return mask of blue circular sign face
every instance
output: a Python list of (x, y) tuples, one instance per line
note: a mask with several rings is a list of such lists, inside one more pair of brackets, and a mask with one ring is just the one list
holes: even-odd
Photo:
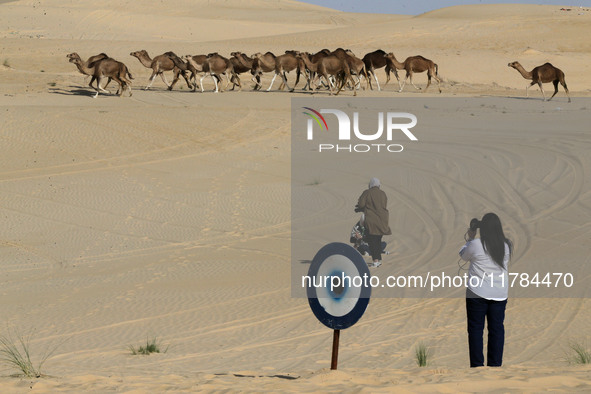
[(353, 325), (361, 318), (367, 307), (371, 294), (370, 280), (371, 276), (367, 265), (358, 251), (348, 244), (340, 243), (331, 243), (321, 248), (314, 257), (308, 272), (309, 280), (307, 290), (308, 301), (313, 312), (320, 322), (332, 329), (345, 329)]

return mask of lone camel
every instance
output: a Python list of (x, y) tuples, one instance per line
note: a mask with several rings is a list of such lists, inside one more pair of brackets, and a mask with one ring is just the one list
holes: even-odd
[(441, 92), (440, 84), (441, 80), (438, 76), (438, 66), (432, 61), (421, 56), (414, 56), (408, 57), (403, 63), (399, 63), (392, 52), (384, 56), (386, 58), (387, 64), (390, 68), (393, 68), (406, 71), (406, 76), (401, 86), (399, 81), (399, 92), (402, 92), (407, 80), (410, 76), (410, 84), (418, 90), (422, 90), (413, 83), (412, 78), (413, 73), (421, 73), (427, 70), (428, 80), (425, 90), (425, 92), (431, 83), (431, 78), (433, 78), (437, 81), (440, 94)]
[(528, 88), (537, 83), (543, 95), (544, 101), (546, 100), (544, 91), (541, 83), (547, 83), (552, 82), (555, 89), (554, 94), (546, 101), (550, 101), (558, 92), (558, 83), (560, 83), (564, 88), (568, 98), (568, 102), (571, 102), (571, 100), (565, 80), (564, 72), (549, 63), (546, 63), (540, 66), (536, 67), (530, 72), (526, 71), (520, 63), (515, 61), (507, 65), (517, 70), (525, 79), (532, 80), (530, 84), (526, 86), (526, 97), (528, 97)]

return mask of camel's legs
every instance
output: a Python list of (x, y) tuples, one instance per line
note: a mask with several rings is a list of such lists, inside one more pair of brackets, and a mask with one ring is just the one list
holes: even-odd
[(203, 85), (203, 80), (207, 75), (205, 72), (202, 77), (200, 79), (200, 84), (201, 92), (204, 92)]
[[(119, 85), (118, 89), (116, 94), (120, 97), (121, 97), (126, 88), (127, 83), (118, 76), (112, 76), (111, 78), (116, 81)], [(103, 77), (100, 77), (98, 82), (99, 88), (104, 92), (108, 92), (100, 87), (100, 83)]]
[(401, 86), (400, 87), (399, 92), (402, 92), (406, 83), (407, 80), (409, 76), (409, 74), (407, 74), (404, 81), (403, 81)]
[(309, 75), (308, 86), (308, 90), (313, 90), (312, 83), (315, 82), (317, 74), (316, 72), (310, 72)]
[[(352, 83), (354, 92), (354, 96), (358, 95), (357, 94), (357, 89), (358, 91), (357, 85), (356, 85), (353, 77), (351, 73), (349, 76), (349, 77)], [(360, 78), (359, 80), (359, 86), (360, 84)], [(343, 81), (343, 85), (345, 82), (346, 81)], [(345, 78), (346, 79), (347, 79), (346, 75)]]
[(237, 75), (236, 73), (232, 75), (232, 79), (233, 87), (232, 89), (234, 89), (237, 84), (240, 92), (242, 89), (241, 83), (238, 73)]
[(396, 69), (393, 69), (393, 70), (387, 66), (385, 68), (386, 77), (387, 77), (385, 85), (386, 84), (390, 81), (390, 73), (393, 71), (394, 74), (398, 82), (399, 82), (399, 78)]
[(144, 90), (148, 90), (152, 85), (155, 78), (157, 74), (156, 72), (153, 72), (150, 78), (149, 79), (149, 83), (144, 89)]
[(356, 96), (357, 92), (357, 91), (355, 88), (355, 82), (351, 74), (345, 74), (345, 75), (337, 92), (336, 95), (338, 95), (343, 88), (348, 82), (350, 80), (354, 90), (354, 96)]
[(273, 77), (270, 85), (267, 89), (267, 91), (270, 91), (276, 78), (278, 74), (279, 73), (275, 73)]
[(362, 70), (361, 70), (364, 77), (366, 81), (366, 86), (365, 90), (367, 90), (369, 88), (371, 88), (373, 90), (372, 86), (371, 81), (365, 68), (364, 66)]
[(310, 83), (312, 74), (313, 73), (306, 69), (305, 72), (306, 84), (303, 88), (304, 92), (306, 90), (311, 90), (311, 86)]
[(558, 90), (558, 80), (555, 80), (552, 82), (554, 86), (554, 90), (555, 89), (553, 94), (552, 95), (548, 100), (549, 101), (557, 94)]
[(187, 87), (190, 89), (194, 88), (190, 82), (190, 76), (188, 77), (186, 72), (184, 71), (183, 70), (182, 74), (187, 84)]
[(570, 94), (565, 81), (560, 81), (561, 84), (565, 90), (566, 93), (568, 98), (568, 102), (571, 102)]
[(262, 89), (262, 84), (260, 81), (260, 74), (254, 75), (253, 73), (253, 76), (251, 80), (255, 83), (255, 87), (254, 85), (253, 90), (259, 90), (261, 87)]
[(191, 70), (191, 74), (189, 78), (190, 81), (192, 81), (192, 91), (195, 91), (197, 87), (196, 78), (197, 80), (197, 75), (195, 71), (196, 70)]
[[(416, 86), (413, 82), (413, 74), (411, 71), (410, 76), (410, 82), (413, 87), (415, 87), (416, 90), (421, 90), (421, 88)], [(429, 85), (430, 81), (430, 79), (428, 82)]]
[(224, 73), (224, 74), (226, 78), (226, 84), (224, 88), (223, 87), (222, 91), (227, 90), (228, 87), (230, 83), (230, 78), (227, 72)]
[[(334, 93), (332, 83), (331, 85), (329, 76), (325, 73), (324, 72), (321, 76), (325, 78), (329, 83), (329, 87), (328, 85), (330, 91), (330, 95), (333, 95)], [(319, 79), (320, 81), (320, 78)]]
[(171, 84), (167, 81), (165, 74), (162, 72), (160, 72), (160, 74), (162, 81), (166, 84), (168, 88), (171, 88)]
[(543, 100), (546, 101), (545, 93), (543, 89), (542, 83), (543, 82), (539, 81), (537, 83), (541, 91), (543, 96)]
[(370, 72), (372, 74), (373, 74), (375, 80), (378, 88), (378, 91), (381, 91), (381, 89), (377, 76), (375, 72), (375, 69), (371, 69)]
[[(393, 71), (393, 72), (396, 78), (399, 85), (399, 91), (403, 91), (402, 90), (400, 79), (398, 73), (396, 69), (390, 70)], [(388, 81), (390, 78), (389, 73), (387, 75), (388, 77)]]
[[(104, 88), (100, 87), (98, 77), (94, 76), (93, 75), (89, 84), (90, 87), (96, 90), (99, 90), (108, 94), (110, 94), (110, 91), (104, 89)], [(97, 81), (97, 87), (92, 86), (93, 81)], [(108, 85), (108, 82), (110, 82), (111, 78), (109, 78), (107, 84), (104, 86)]]
[[(107, 81), (107, 82), (103, 88), (106, 88), (109, 84), (111, 80), (110, 76)], [(96, 80), (96, 77), (93, 76), (91, 79), (91, 83)], [(85, 78), (85, 83), (87, 80), (87, 78)]]
[(354, 88), (358, 89), (361, 88), (361, 77), (360, 75), (356, 75), (357, 80), (356, 81), (354, 87)]
[(291, 91), (295, 90), (295, 89), (299, 82), (301, 72), (299, 68), (296, 71), (296, 80), (292, 90)]
[(126, 83), (126, 87), (129, 91), (129, 97), (133, 96), (132, 95), (132, 91), (131, 84)]
[[(101, 84), (102, 77), (97, 77), (97, 86), (95, 89), (91, 84), (90, 86), (94, 89), (96, 90), (96, 94), (92, 97), (97, 99), (99, 92), (109, 93), (111, 93), (102, 88), (100, 84)], [(93, 79), (95, 78), (93, 75)], [(92, 80), (91, 78), (91, 82), (92, 84)]]
[[(110, 91), (106, 90), (102, 87), (101, 88), (101, 84), (103, 77), (98, 77), (97, 84), (97, 90), (98, 90), (104, 93), (110, 94)], [(117, 82), (121, 84), (121, 81), (119, 80), (115, 77), (113, 77), (116, 81)]]
[(217, 79), (213, 77), (213, 74), (211, 74), (213, 81), (214, 79), (215, 88), (215, 92), (218, 93), (219, 91)]
[(312, 77), (310, 79), (309, 84), (309, 88), (311, 92), (313, 95), (318, 88), (318, 86), (316, 83), (316, 78), (320, 79), (320, 74), (318, 73), (312, 73)]
[(436, 74), (431, 76), (437, 81), (439, 92), (440, 94), (442, 91), (440, 85), (441, 80)]
[(285, 72), (284, 71), (282, 75), (283, 83), (291, 93), (295, 89), (295, 85), (294, 88), (290, 88), (288, 84), (287, 77)]
[(428, 81), (424, 91), (422, 92), (426, 92), (426, 91), (430, 85), (431, 83), (431, 78), (432, 78), (430, 74), (428, 74)]
[(192, 89), (192, 86), (187, 76), (185, 71), (175, 68), (174, 74), (174, 78), (172, 82), (168, 87), (168, 90), (172, 90), (174, 86), (177, 82), (179, 79), (179, 75), (182, 75), (186, 82), (189, 89)]
[[(173, 81), (172, 82), (168, 87), (168, 90), (172, 90), (177, 81), (178, 81), (180, 72), (181, 72), (180, 69), (176, 68), (175, 68)], [(183, 71), (183, 77), (184, 75), (186, 80), (186, 77)], [(162, 75), (164, 75), (163, 73)]]

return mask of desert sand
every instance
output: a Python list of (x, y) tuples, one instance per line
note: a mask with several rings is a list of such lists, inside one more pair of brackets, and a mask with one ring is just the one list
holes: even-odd
[[(331, 332), (314, 318), (305, 299), (291, 297), (290, 98), (307, 96), (299, 88), (294, 92), (251, 92), (248, 77), (242, 92), (190, 92), (182, 79), (170, 92), (158, 77), (150, 91), (142, 91), (151, 73), (128, 53), (145, 48), (152, 56), (171, 50), (186, 54), (303, 50), (344, 47), (361, 56), (378, 48), (395, 52), (399, 60), (417, 53), (438, 62), (444, 93), (418, 93), (409, 86), (399, 94), (395, 80), (380, 91), (359, 91), (359, 97), (465, 98), (467, 108), (487, 113), (487, 121), (504, 113), (540, 115), (564, 110), (579, 123), (588, 121), (591, 90), (591, 10), (560, 11), (563, 6), (508, 5), (451, 7), (417, 16), (350, 14), (287, 0), (252, 0), (151, 2), (140, 6), (134, 1), (26, 0), (0, 3), (0, 137), (3, 147), (0, 159), (0, 278), (2, 336), (29, 335), (33, 362), (55, 347), (38, 380), (12, 376), (16, 370), (2, 369), (0, 392), (147, 392), (244, 391), (490, 392), (591, 391), (591, 368), (565, 362), (571, 341), (591, 345), (591, 301), (577, 298), (514, 298), (507, 305), (505, 359), (503, 368), (469, 370), (463, 298), (374, 298), (358, 324), (342, 333), (339, 371), (329, 371)], [(477, 155), (463, 154), (453, 144), (463, 142), (465, 129), (450, 134), (442, 152), (427, 143), (420, 150), (422, 179), (401, 192), (389, 185), (393, 228), (393, 254), (383, 260), (385, 270), (408, 261), (447, 259), (454, 265), (468, 218), (492, 208), (500, 211), (517, 246), (517, 260), (591, 262), (589, 133), (566, 129), (561, 144), (524, 126), (497, 150), (501, 167), (511, 169), (500, 198), (480, 199), (472, 182), (486, 166), (487, 138), (474, 147)], [(84, 59), (103, 51), (127, 65), (134, 77), (132, 98), (101, 95), (95, 99), (84, 78), (64, 56), (75, 51)], [(568, 104), (562, 87), (552, 101), (543, 103), (538, 88), (530, 89), (530, 100), (524, 100), (526, 81), (506, 63), (518, 60), (527, 70), (548, 61), (563, 70), (574, 102)], [(345, 241), (356, 216), (351, 209), (368, 179), (356, 179), (350, 193), (331, 208), (343, 233), (319, 241)], [(133, 357), (127, 347), (143, 344), (147, 338), (157, 338), (164, 353)], [(421, 341), (433, 350), (431, 364), (421, 369), (414, 362), (414, 348)], [(455, 119), (453, 111), (442, 111), (440, 121)], [(427, 76), (419, 73), (414, 82), (424, 86)], [(492, 96), (495, 105), (476, 103)], [(459, 161), (447, 161), (445, 148)], [(324, 222), (312, 231), (324, 234)], [(413, 236), (427, 233), (429, 242)], [(416, 200), (412, 194), (435, 196)]]

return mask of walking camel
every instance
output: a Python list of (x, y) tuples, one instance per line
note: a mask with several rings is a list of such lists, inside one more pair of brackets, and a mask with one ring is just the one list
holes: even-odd
[[(192, 81), (192, 91), (195, 91), (197, 87), (196, 78), (197, 80), (197, 74), (202, 71), (202, 69), (194, 66), (191, 62), (178, 56), (174, 52), (170, 51), (163, 54), (168, 56), (173, 62), (176, 67), (183, 72), (190, 72), (189, 80)], [(203, 63), (207, 57), (204, 55), (198, 55), (194, 57), (199, 65)]]
[[(195, 74), (192, 73), (191, 77), (193, 81), (193, 84), (196, 88), (197, 84), (197, 78), (196, 80), (197, 73), (203, 73), (203, 75), (209, 75), (209, 65), (207, 61), (209, 55), (205, 55), (187, 55), (183, 56), (183, 59), (186, 60), (191, 69), (195, 71)], [(216, 79), (218, 83), (222, 80), (215, 74), (212, 78)]]
[[(143, 90), (147, 90), (151, 87), (154, 80), (157, 75), (160, 75), (163, 81), (167, 86), (168, 90), (172, 90), (179, 78), (179, 74), (182, 74), (190, 90), (192, 87), (186, 74), (186, 72), (176, 67), (172, 59), (168, 56), (164, 54), (156, 56), (155, 58), (151, 59), (146, 50), (141, 50), (139, 51), (131, 52), (130, 55), (137, 58), (144, 67), (149, 68), (153, 70), (151, 77), (149, 79), (149, 83)], [(174, 78), (171, 84), (169, 84), (163, 72), (166, 71), (173, 71), (174, 75)]]
[[(326, 81), (330, 81), (330, 76), (334, 76), (337, 81), (341, 83), (339, 88), (335, 95), (337, 96), (349, 79), (354, 89), (354, 95), (357, 96), (357, 89), (356, 84), (351, 75), (350, 68), (346, 59), (341, 59), (334, 55), (330, 55), (322, 58), (316, 63), (311, 63), (308, 53), (300, 53), (298, 56), (304, 63), (306, 67), (313, 73), (317, 73), (319, 78), (324, 77)], [(333, 87), (329, 82), (330, 95), (334, 94)], [(315, 89), (311, 90), (314, 92)]]
[[(254, 60), (243, 53), (238, 51), (236, 51), (231, 53), (230, 61), (233, 65), (234, 71), (237, 75), (247, 72), (251, 72), (252, 74), (252, 69)], [(237, 83), (232, 79), (233, 85), (232, 90), (234, 90)], [(255, 76), (259, 80), (254, 82), (260, 82), (260, 76)]]
[[(230, 60), (216, 53), (212, 53), (207, 56), (206, 62), (203, 67), (205, 74), (200, 79), (201, 92), (204, 92), (202, 81), (208, 75), (210, 75), (214, 81), (215, 85), (215, 92), (223, 92), (228, 86), (230, 82), (230, 75), (233, 82), (239, 86), (239, 91), (241, 91), (241, 84), (240, 79), (236, 73)], [(225, 75), (227, 80), (225, 88), (219, 88), (217, 80), (219, 80), (221, 85), (221, 75)], [(187, 59), (191, 62), (192, 60)]]
[(361, 87), (361, 76), (364, 76), (366, 81), (366, 87), (363, 89), (367, 89), (368, 85), (371, 89), (371, 81), (367, 72), (367, 70), (363, 61), (355, 56), (353, 52), (349, 50), (345, 51), (346, 58), (352, 74), (356, 75), (358, 79), (357, 88)]
[(427, 71), (428, 81), (424, 91), (426, 91), (431, 83), (431, 78), (434, 78), (438, 84), (439, 93), (441, 93), (440, 83), (441, 81), (438, 75), (438, 66), (432, 61), (421, 56), (413, 56), (409, 57), (402, 63), (398, 62), (393, 53), (390, 53), (384, 56), (390, 68), (393, 68), (406, 71), (406, 76), (401, 86), (397, 75), (396, 74), (399, 84), (399, 92), (402, 92), (408, 78), (410, 77), (410, 84), (418, 90), (422, 90), (414, 84), (412, 78), (413, 73), (419, 73)]
[[(129, 89), (129, 96), (132, 96), (131, 85), (131, 81), (128, 79), (133, 79), (133, 78), (125, 64), (110, 58), (102, 59), (86, 65), (79, 57), (71, 57), (69, 61), (77, 65), (78, 69), (84, 74), (93, 76), (89, 85), (93, 89), (97, 91), (93, 98), (98, 96), (99, 92), (110, 93), (110, 92), (101, 87), (101, 80), (106, 77), (115, 80), (120, 85), (120, 89), (118, 89), (118, 95), (121, 96), (126, 89)], [(96, 79), (97, 81), (97, 87), (92, 86), (92, 82)]]
[(248, 71), (253, 75), (252, 80), (255, 84), (253, 87), (253, 90), (258, 90), (262, 86), (260, 82), (261, 76), (260, 67), (258, 64), (258, 58), (250, 57), (243, 53), (238, 51), (236, 52), (232, 52), (230, 60), (235, 68), (236, 73), (242, 73), (238, 71), (248, 67)]
[[(262, 83), (260, 82), (260, 78), (263, 73), (271, 72), (275, 72), (275, 55), (271, 52), (266, 52), (262, 57), (264, 58), (264, 62), (260, 60), (260, 53), (256, 53), (251, 56), (253, 63), (252, 67), (251, 72), (253, 76), (253, 81), (257, 83), (254, 90), (260, 90), (262, 87)], [(256, 76), (256, 81), (254, 80)]]
[[(308, 57), (309, 62), (312, 64), (317, 64), (321, 58), (331, 55), (331, 51), (327, 49), (323, 49), (314, 54), (310, 54), (306, 53)], [(316, 75), (316, 69), (313, 71), (306, 67), (302, 59), (302, 64), (304, 64), (304, 68), (305, 72), (304, 73), (307, 79), (307, 82), (303, 89), (304, 90), (312, 90), (310, 82), (314, 80)], [(301, 60), (301, 56), (298, 56), (302, 53), (298, 53), (297, 57)]]
[[(97, 61), (108, 58), (110, 57), (104, 53), (100, 53), (100, 54), (89, 57), (86, 61), (80, 63), (88, 70), (88, 65)], [(75, 52), (66, 55), (70, 62), (75, 63), (71, 60), (76, 58), (81, 60), (80, 56)], [(92, 77), (92, 75), (86, 73), (76, 64), (77, 68), (82, 75), (91, 76), (91, 84), (97, 78)], [(104, 87), (105, 89), (111, 80), (110, 77)]]
[(368, 74), (373, 75), (374, 78), (378, 87), (378, 90), (381, 91), (381, 89), (375, 70), (380, 68), (385, 67), (385, 70), (387, 79), (385, 85), (389, 83), (390, 77), (390, 72), (393, 71), (398, 81), (399, 80), (398, 75), (396, 68), (391, 68), (387, 63), (385, 58), (386, 52), (380, 49), (366, 54), (362, 59), (365, 65)]
[[(284, 83), (292, 93), (299, 81), (300, 73), (299, 62), (295, 55), (291, 52), (278, 56), (267, 56), (271, 53), (267, 52), (265, 55), (258, 53), (254, 54), (253, 57), (258, 59), (258, 64), (263, 72), (267, 72), (274, 71), (275, 73), (267, 90), (270, 91), (277, 76), (281, 76), (283, 82), (279, 89), (283, 88)], [(287, 81), (286, 73), (294, 70), (296, 70), (296, 81), (293, 88), (290, 88)], [(260, 71), (256, 72), (260, 74)]]
[(550, 101), (558, 92), (558, 83), (560, 83), (564, 88), (568, 98), (568, 102), (571, 102), (571, 100), (565, 80), (564, 72), (549, 63), (546, 63), (540, 66), (536, 67), (530, 72), (526, 71), (520, 63), (515, 61), (507, 65), (517, 70), (525, 79), (532, 80), (530, 84), (526, 86), (526, 97), (528, 97), (528, 88), (537, 83), (543, 95), (544, 102), (546, 99), (542, 84), (552, 82), (554, 86), (554, 94), (546, 101)]

